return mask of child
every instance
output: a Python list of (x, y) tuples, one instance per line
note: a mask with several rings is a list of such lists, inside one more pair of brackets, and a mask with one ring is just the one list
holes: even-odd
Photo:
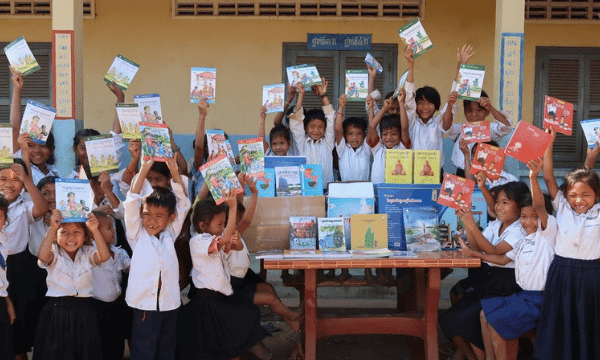
[(233, 359), (250, 351), (262, 359), (269, 359), (268, 353), (258, 344), (266, 335), (260, 324), (260, 311), (258, 307), (235, 296), (230, 281), (230, 269), (226, 259), (231, 243), (231, 238), (235, 230), (235, 221), (227, 222), (227, 218), (236, 219), (237, 203), (236, 197), (229, 189), (224, 195), (227, 208), (224, 204), (218, 205), (211, 199), (204, 199), (195, 204), (192, 216), (192, 222), (197, 234), (190, 241), (190, 249), (193, 262), (192, 279), (194, 287), (190, 293), (191, 302), (182, 309), (178, 324), (181, 355), (181, 360), (194, 359)]
[(298, 151), (298, 155), (306, 157), (307, 164), (318, 164), (322, 165), (323, 183), (325, 189), (328, 183), (334, 181), (333, 172), (333, 156), (334, 140), (335, 136), (333, 126), (335, 112), (326, 94), (328, 83), (325, 78), (322, 78), (322, 85), (316, 85), (312, 87), (313, 94), (320, 98), (323, 109), (314, 109), (310, 110), (305, 113), (302, 106), (305, 92), (304, 86), (300, 82), (296, 86), (298, 93), (298, 99), (294, 112), (290, 117), (290, 125), (293, 139)]
[(171, 157), (167, 163), (173, 177), (172, 191), (159, 186), (147, 195), (140, 195), (149, 171), (154, 163), (153, 159), (143, 160), (139, 174), (134, 180), (123, 204), (125, 211), (126, 237), (133, 251), (131, 262), (130, 275), (126, 295), (127, 304), (133, 308), (131, 359), (173, 359), (175, 352), (175, 327), (177, 310), (181, 303), (180, 298), (178, 263), (174, 247), (174, 242), (181, 230), (190, 205), (181, 176), (178, 171), (175, 160)]
[[(577, 168), (568, 173), (562, 186), (558, 187), (553, 171), (552, 149), (556, 135), (555, 131), (551, 130), (552, 139), (545, 153), (543, 167), (544, 179), (554, 206), (559, 229), (556, 237), (555, 256), (548, 273), (537, 334), (534, 355), (535, 359), (595, 359), (600, 357), (600, 344), (597, 340), (600, 336), (600, 310), (598, 306), (598, 293), (600, 293), (600, 214), (600, 186), (597, 174), (587, 167)], [(599, 150), (597, 144), (593, 150), (588, 150), (585, 164), (594, 164)]]
[(4, 196), (0, 195), (0, 354), (3, 354), (4, 358), (11, 360), (14, 358), (12, 331), (12, 326), (16, 318), (15, 310), (7, 291), (9, 285), (7, 280), (6, 271), (6, 259), (8, 255), (7, 246), (8, 239), (5, 232), (2, 229), (6, 223), (9, 204), (8, 200)]
[[(61, 223), (62, 217), (60, 210), (56, 208), (52, 214), (50, 228), (40, 247), (38, 255), (38, 265), (47, 270), (48, 300), (40, 315), (35, 341), (34, 360), (93, 359), (102, 359), (102, 348), (100, 343), (96, 313), (92, 301), (92, 267), (102, 264), (109, 259), (109, 250), (98, 228), (99, 222), (93, 214), (89, 214), (87, 223)], [(90, 239), (90, 232), (94, 239), (97, 248), (87, 245)]]
[[(440, 315), (439, 323), (447, 339), (451, 340), (458, 347), (458, 352), (469, 359), (473, 359), (483, 354), (484, 345), (481, 333), (481, 328), (479, 315), (481, 308), (480, 299), (491, 296), (508, 296), (519, 290), (515, 280), (514, 261), (503, 265), (498, 265), (484, 262), (479, 270), (469, 274), (468, 278), (461, 281), (463, 288), (472, 290), (454, 303), (450, 309)], [(526, 235), (519, 221), (521, 213), (520, 204), (524, 195), (530, 193), (525, 183), (513, 182), (502, 186), (495, 199), (495, 211), (497, 215), (497, 220), (490, 222), (482, 234), (473, 219), (470, 211), (458, 212), (466, 228), (469, 244), (474, 250), (497, 255), (505, 254), (518, 246)]]
[(336, 150), (338, 154), (340, 175), (342, 181), (369, 181), (370, 177), (370, 169), (371, 149), (366, 142), (366, 134), (367, 124), (366, 120), (362, 118), (352, 117), (344, 119), (344, 111), (347, 100), (345, 93), (339, 99), (339, 107), (335, 124)]
[(269, 137), (269, 142), (268, 144), (265, 138), (265, 132), (266, 108), (261, 106), (260, 118), (261, 118), (258, 136), (263, 138), (264, 146), (265, 156), (286, 156), (288, 155), (293, 156), (295, 153), (292, 146), (292, 141), (289, 129), (285, 126), (281, 124), (275, 126), (271, 129)]

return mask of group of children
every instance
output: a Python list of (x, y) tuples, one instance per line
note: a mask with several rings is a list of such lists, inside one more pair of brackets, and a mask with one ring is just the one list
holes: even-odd
[[(240, 196), (226, 191), (223, 204), (215, 204), (197, 168), (211, 158), (206, 148), (205, 125), (209, 104), (200, 99), (193, 158), (188, 165), (172, 138), (173, 156), (163, 163), (140, 157), (141, 141), (129, 140), (130, 161), (119, 173), (90, 176), (84, 137), (100, 134), (93, 128), (77, 132), (72, 146), (77, 160), (70, 177), (78, 177), (84, 168), (95, 196), (87, 223), (63, 223), (60, 209), (56, 209), (54, 184), (59, 175), (53, 165), (54, 138), (51, 133), (44, 146), (30, 140), (29, 134), (20, 134), (20, 98), (24, 83), (21, 74), (12, 72), (13, 94), (11, 113), (16, 163), (0, 170), (0, 359), (24, 359), (33, 346), (34, 359), (121, 359), (126, 338), (130, 340), (131, 359), (236, 359), (249, 351), (262, 360), (271, 357), (261, 341), (267, 334), (260, 324), (260, 305), (267, 305), (296, 331), (300, 328), (302, 315), (286, 307), (269, 284), (249, 269), (250, 257), (242, 235), (253, 218), (258, 196), (255, 179), (240, 172), (239, 179), (253, 193), (244, 207)], [(452, 89), (442, 110), (439, 92), (428, 85), (415, 90), (413, 55), (408, 47), (404, 50), (409, 70), (404, 89), (395, 98), (389, 93), (380, 110), (371, 95), (366, 101), (369, 119), (343, 116), (347, 98), (341, 95), (336, 112), (327, 95), (328, 81), (311, 88), (321, 102), (322, 109), (303, 109), (305, 90), (301, 84), (291, 84), (282, 114), (277, 114), (265, 148), (267, 155), (302, 155), (311, 163), (322, 165), (324, 184), (338, 179), (334, 171), (334, 150), (338, 158), (339, 180), (384, 182), (385, 150), (401, 148), (441, 150), (444, 136), (457, 141), (451, 156), (458, 174), (474, 178), (483, 192), (494, 220), (482, 231), (478, 227), (469, 208), (459, 210), (470, 246), (462, 244), (464, 253), (481, 258), (485, 263), (454, 287), (452, 307), (439, 317), (443, 332), (458, 347), (454, 359), (511, 359), (517, 337), (537, 327), (536, 359), (575, 359), (600, 357), (598, 295), (600, 280), (600, 181), (591, 169), (600, 151), (598, 146), (588, 151), (587, 167), (571, 171), (559, 189), (553, 174), (552, 143), (543, 158), (530, 161), (530, 187), (504, 171), (501, 179), (491, 183), (483, 174), (469, 175), (473, 146), (460, 138), (460, 124), (452, 124), (457, 111), (457, 93)], [(467, 122), (480, 121), (493, 114), (492, 141), (498, 141), (511, 132), (511, 122), (492, 106), (485, 92), (479, 101), (463, 101)], [(125, 146), (116, 114), (111, 128), (119, 162)], [(458, 68), (473, 55), (471, 46), (457, 50)], [(544, 198), (537, 179), (542, 170), (552, 202)], [(121, 104), (126, 95), (114, 84), (107, 85)], [(265, 136), (265, 109), (261, 110), (259, 136)], [(369, 91), (372, 95), (376, 70), (369, 68)], [(116, 189), (127, 196), (123, 202), (115, 193)], [(189, 291), (182, 301), (181, 290), (189, 285)]]

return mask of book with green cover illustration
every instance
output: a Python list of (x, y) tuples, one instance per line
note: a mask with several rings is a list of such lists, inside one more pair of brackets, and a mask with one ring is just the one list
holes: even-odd
[(414, 184), (440, 184), (440, 150), (414, 150)]
[(224, 202), (223, 195), (224, 191), (231, 188), (236, 195), (244, 191), (230, 163), (225, 155), (221, 155), (206, 163), (199, 168), (211, 193), (217, 205)]
[(344, 220), (340, 217), (336, 217), (334, 218), (318, 218), (318, 239), (319, 249), (323, 251), (340, 251), (345, 252), (346, 250), (344, 227)]
[(40, 69), (40, 67), (29, 47), (24, 37), (20, 36), (9, 44), (4, 47), (4, 51), (13, 70), (20, 73), (24, 76), (28, 75)]
[(139, 125), (141, 121), (141, 115), (139, 111), (139, 107), (137, 103), (116, 103), (116, 110), (122, 130), (123, 139), (140, 139), (141, 135)]
[(12, 128), (11, 124), (0, 124), (0, 167), (12, 166), (13, 162), (13, 135)]
[(368, 94), (368, 70), (346, 70), (345, 75), (345, 92), (348, 101), (364, 101)]
[(107, 73), (104, 78), (104, 81), (110, 84), (114, 82), (119, 88), (123, 90), (127, 90), (130, 84), (137, 72), (139, 68), (138, 64), (126, 58), (121, 55), (117, 55), (109, 68)]
[(413, 166), (413, 150), (397, 149), (387, 149), (385, 152), (385, 182), (387, 183), (412, 184)]
[(458, 98), (465, 100), (478, 101), (481, 95), (485, 73), (485, 66), (481, 65), (461, 64), (460, 67), (456, 83), (456, 90), (458, 93)]
[(421, 23), (419, 19), (416, 18), (411, 21), (402, 27), (398, 31), (399, 35), (402, 39), (406, 45), (409, 45), (413, 54), (413, 58), (417, 58), (427, 51), (433, 47), (433, 45)]
[(106, 171), (110, 173), (119, 172), (119, 163), (117, 160), (117, 156), (113, 137), (110, 135), (98, 135), (98, 136), (85, 137), (85, 143), (90, 169), (92, 176), (97, 176)]
[(263, 137), (240, 140), (238, 142), (240, 163), (241, 165), (241, 171), (247, 174), (258, 175), (264, 175), (264, 150)]
[(387, 214), (356, 214), (351, 216), (351, 250), (363, 250), (386, 249), (388, 248), (388, 237)]

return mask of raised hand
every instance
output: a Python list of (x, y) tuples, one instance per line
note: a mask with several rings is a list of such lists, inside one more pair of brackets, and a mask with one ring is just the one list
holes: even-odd
[(460, 64), (466, 64), (471, 57), (475, 54), (471, 45), (463, 45), (462, 49), (457, 48), (457, 62)]

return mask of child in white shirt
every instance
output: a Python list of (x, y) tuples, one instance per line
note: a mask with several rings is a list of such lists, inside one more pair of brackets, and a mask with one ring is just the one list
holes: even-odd
[(261, 119), (258, 136), (263, 138), (265, 156), (292, 156), (296, 154), (292, 145), (292, 140), (290, 130), (285, 125), (281, 124), (275, 125), (271, 130), (269, 136), (269, 142), (266, 141), (265, 134), (266, 107), (262, 106), (260, 114)]
[(336, 149), (339, 157), (339, 166), (340, 176), (342, 181), (369, 181), (370, 177), (371, 150), (366, 141), (366, 137), (367, 121), (362, 118), (352, 117), (344, 119), (344, 111), (348, 97), (344, 94), (339, 99), (339, 107), (335, 124)]
[(0, 353), (5, 354), (6, 359), (13, 359), (14, 355), (12, 339), (12, 325), (16, 318), (15, 310), (7, 291), (8, 287), (8, 282), (6, 274), (6, 259), (9, 253), (6, 247), (8, 239), (3, 229), (6, 222), (9, 203), (5, 196), (0, 195)]

